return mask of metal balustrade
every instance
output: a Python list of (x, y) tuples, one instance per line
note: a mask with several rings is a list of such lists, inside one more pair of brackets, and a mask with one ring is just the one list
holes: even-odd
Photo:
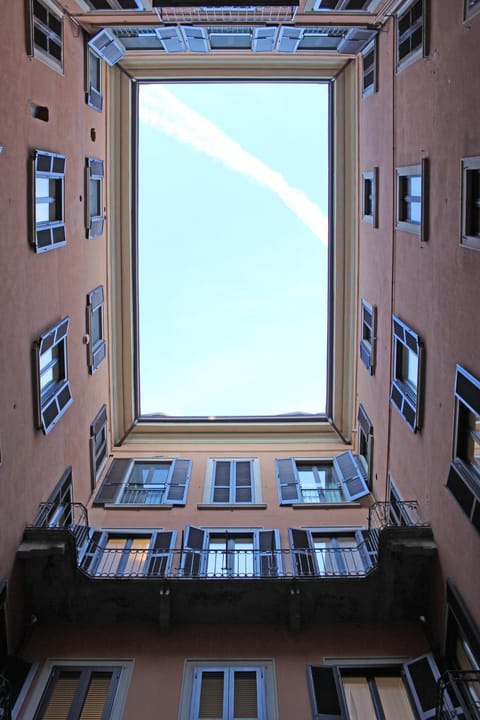
[(421, 516), (419, 508), (418, 502), (414, 500), (406, 501), (384, 502), (376, 502), (371, 505), (369, 509), (369, 522), (368, 526), (370, 530), (374, 528), (381, 530), (386, 527), (429, 527), (429, 523), (425, 522)]
[(454, 720), (458, 718), (465, 720), (480, 720), (480, 670), (449, 670), (442, 675), (438, 682), (436, 720)]

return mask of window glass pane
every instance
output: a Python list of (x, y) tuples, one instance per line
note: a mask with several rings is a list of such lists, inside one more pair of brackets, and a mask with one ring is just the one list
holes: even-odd
[(89, 83), (94, 88), (98, 90), (100, 89), (100, 60), (89, 50), (88, 61)]
[(146, 485), (149, 487), (157, 486), (158, 487), (164, 487), (166, 484), (170, 468), (170, 464), (161, 464), (135, 463), (134, 469), (130, 478), (129, 483)]
[(407, 383), (411, 388), (412, 390), (416, 392), (417, 385), (418, 365), (418, 356), (414, 352), (404, 345), (402, 343), (401, 350), (401, 360), (400, 379)]
[(203, 672), (202, 674), (202, 681), (200, 698), (199, 717), (200, 719), (204, 718), (210, 720), (223, 720), (224, 716), (223, 710), (224, 706), (224, 671), (212, 672)]
[(148, 555), (147, 551), (150, 543), (150, 537), (146, 537), (144, 538), (134, 538), (129, 540), (128, 547), (128, 551), (126, 555), (126, 561), (124, 564), (123, 573), (127, 575), (135, 575), (142, 574), (145, 567)]
[(417, 197), (421, 197), (421, 176), (410, 176), (409, 181), (409, 195)]
[(89, 180), (89, 211), (90, 217), (97, 217), (101, 215), (101, 191), (101, 180)]
[(228, 559), (229, 568), (235, 576), (253, 576), (254, 574), (253, 542), (251, 541), (233, 539), (232, 543), (229, 543), (229, 549), (233, 552)]
[(385, 720), (398, 720), (400, 717), (403, 720), (416, 720), (412, 710), (403, 681), (400, 677), (376, 677), (375, 682), (381, 702)]
[(421, 202), (411, 202), (409, 205), (409, 211), (407, 219), (411, 222), (418, 223), (418, 225), (421, 221)]

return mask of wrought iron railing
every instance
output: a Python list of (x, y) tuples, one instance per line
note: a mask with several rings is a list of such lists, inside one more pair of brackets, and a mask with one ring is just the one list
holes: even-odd
[(120, 496), (115, 502), (119, 504), (131, 504), (144, 505), (161, 504), (163, 503), (166, 490), (166, 486), (146, 487), (143, 485), (127, 484)]
[(301, 498), (302, 503), (343, 503), (345, 500), (340, 485), (338, 487), (328, 488), (300, 488)]
[(0, 675), (0, 720), (11, 720), (11, 690), (10, 685), (8, 681), (4, 676)]
[(464, 720), (480, 720), (480, 670), (470, 670), (466, 671), (454, 670), (449, 670), (442, 675), (438, 682), (437, 705), (435, 719), (440, 720), (454, 720), (458, 718)]
[(371, 505), (369, 509), (369, 529), (375, 528), (380, 530), (386, 527), (428, 527), (429, 523), (425, 522), (420, 513), (418, 502), (414, 500), (406, 501), (384, 502), (376, 502)]

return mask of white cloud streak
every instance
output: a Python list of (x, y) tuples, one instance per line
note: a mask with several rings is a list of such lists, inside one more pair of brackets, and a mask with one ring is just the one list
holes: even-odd
[(160, 130), (172, 137), (218, 160), (231, 169), (244, 175), (275, 193), (282, 201), (311, 231), (324, 245), (328, 245), (328, 221), (326, 216), (314, 202), (301, 190), (290, 185), (281, 173), (275, 171), (242, 148), (240, 144), (232, 139), (212, 123), (177, 99), (164, 87), (160, 85), (143, 86), (140, 108), (140, 120)]

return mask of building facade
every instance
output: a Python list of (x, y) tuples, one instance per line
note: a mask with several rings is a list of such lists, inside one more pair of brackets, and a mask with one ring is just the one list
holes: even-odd
[[(156, 0), (1, 0), (0, 174), (2, 298), (0, 440), (0, 718), (43, 718), (285, 720), (292, 718), (478, 718), (480, 714), (480, 388), (479, 329), (471, 314), (480, 298), (480, 132), (479, 128), (480, 4), (477, 0), (325, 0), (271, 6), (159, 6)], [(319, 80), (331, 87), (330, 324), (328, 412), (322, 417), (164, 419), (139, 416), (137, 399), (135, 117), (136, 86), (142, 81), (224, 79)]]

